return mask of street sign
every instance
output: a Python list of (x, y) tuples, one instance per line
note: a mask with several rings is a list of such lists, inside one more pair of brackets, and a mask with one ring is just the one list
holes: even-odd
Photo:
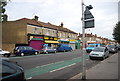
[(85, 29), (88, 28), (94, 28), (94, 19), (91, 19), (83, 21), (85, 22)]
[(87, 7), (84, 13), (84, 17), (85, 21), (87, 19), (95, 18), (94, 17), (91, 13)]

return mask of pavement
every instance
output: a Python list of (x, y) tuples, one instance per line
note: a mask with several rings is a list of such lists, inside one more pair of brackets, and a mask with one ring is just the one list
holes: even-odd
[[(106, 59), (102, 61), (98, 64), (91, 68), (87, 70), (86, 71), (86, 80), (93, 80), (91, 81), (95, 80), (99, 80), (103, 81), (106, 80), (111, 81), (111, 80), (115, 81), (119, 81), (120, 79), (117, 78), (119, 78), (118, 71), (118, 54), (120, 54), (120, 50), (118, 53), (114, 54)], [(82, 80), (82, 73), (80, 73), (78, 74), (73, 77), (72, 77), (68, 80), (66, 81), (73, 81), (77, 80), (78, 81)]]

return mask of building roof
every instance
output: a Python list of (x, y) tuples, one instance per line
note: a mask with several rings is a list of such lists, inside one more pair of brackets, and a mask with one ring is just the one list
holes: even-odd
[(48, 22), (49, 23), (42, 22), (35, 19), (34, 19), (23, 18), (16, 21), (22, 20), (26, 20), (27, 22), (27, 24), (33, 25), (37, 26), (42, 27), (53, 29), (60, 31), (62, 31), (72, 33), (77, 34), (77, 33), (67, 28), (60, 26), (54, 25)]

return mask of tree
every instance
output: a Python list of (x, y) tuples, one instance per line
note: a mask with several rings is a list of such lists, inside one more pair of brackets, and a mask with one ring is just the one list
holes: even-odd
[(7, 6), (7, 0), (0, 0), (0, 23), (2, 21), (6, 21), (7, 19), (7, 14), (5, 14), (6, 9), (5, 8), (6, 4)]
[(120, 20), (116, 25), (113, 30), (113, 36), (116, 41), (120, 44)]

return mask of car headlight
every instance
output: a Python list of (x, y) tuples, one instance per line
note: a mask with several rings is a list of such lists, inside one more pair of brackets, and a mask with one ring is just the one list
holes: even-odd
[(112, 50), (115, 50), (113, 47)]

